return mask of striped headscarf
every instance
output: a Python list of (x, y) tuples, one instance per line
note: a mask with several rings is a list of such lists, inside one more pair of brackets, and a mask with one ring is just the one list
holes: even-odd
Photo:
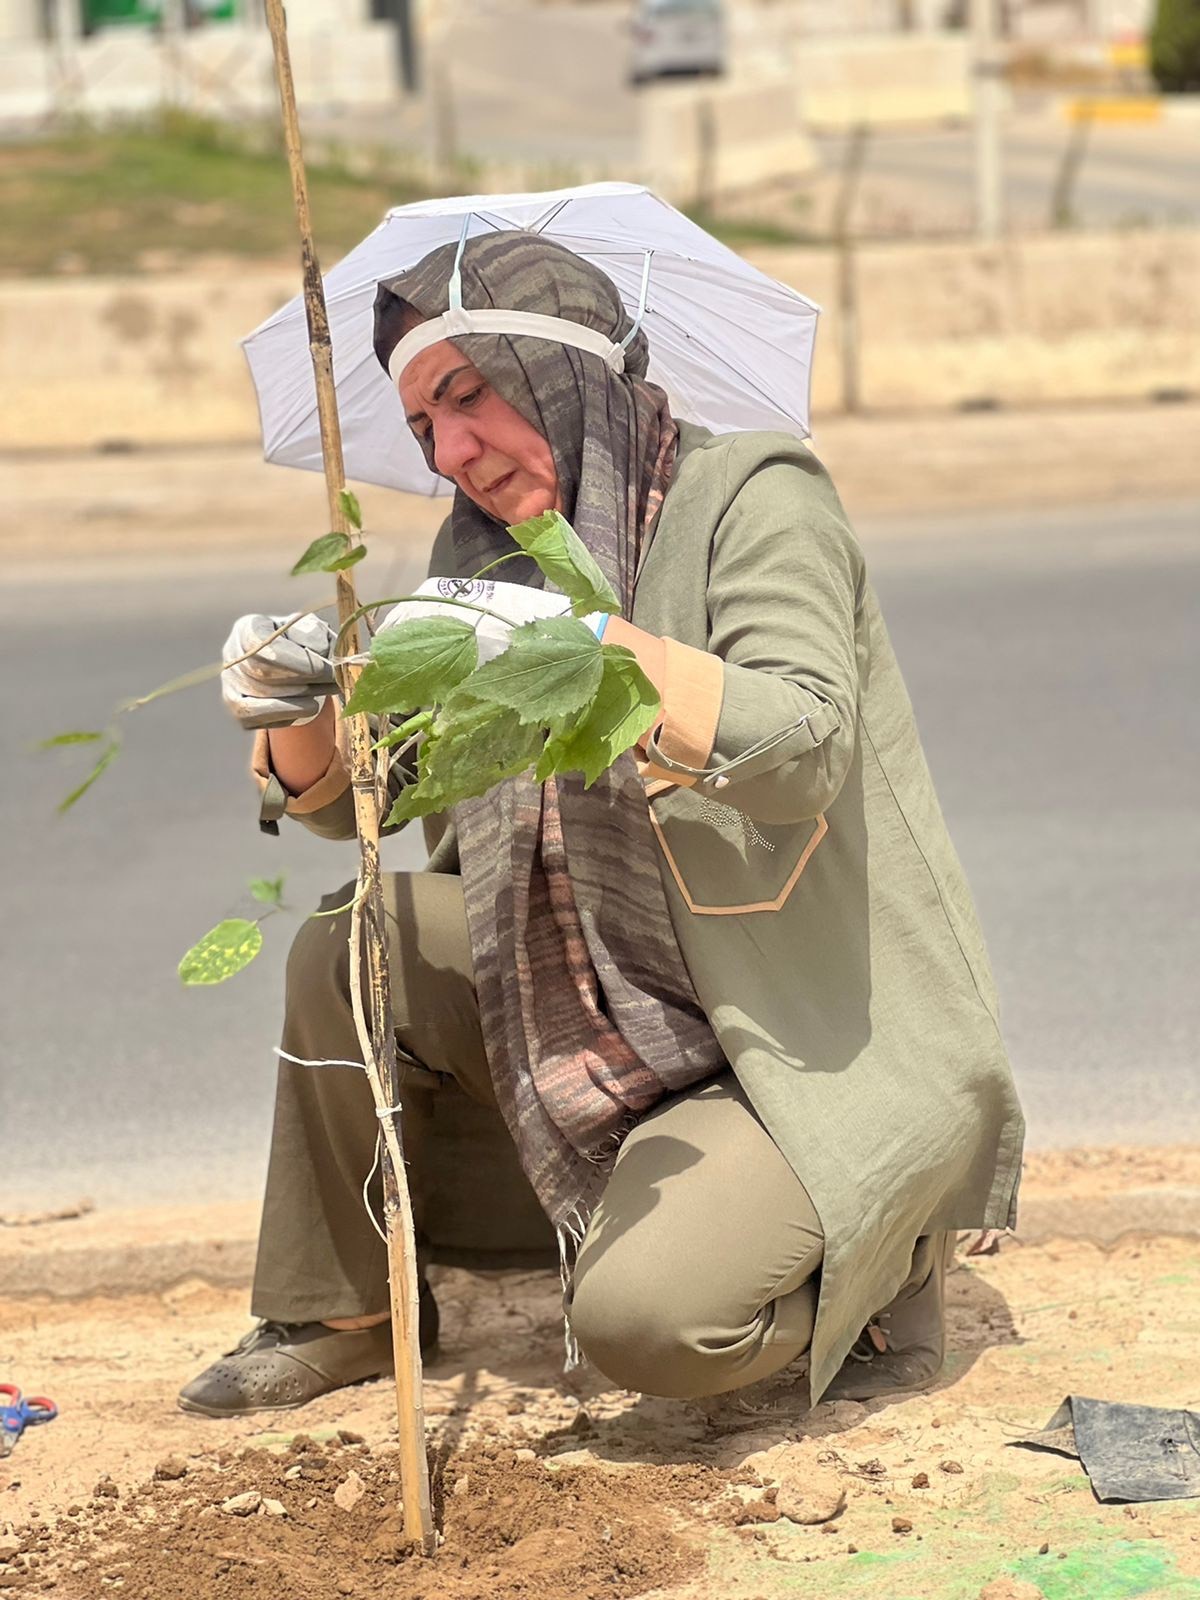
[[(672, 926), (642, 784), (631, 754), (625, 754), (586, 793), (577, 774), (538, 785), (529, 773), (453, 808), (481, 1024), (497, 1098), (527, 1175), (558, 1233), (567, 1272), (625, 1132), (658, 1100), (721, 1069), (723, 1057), (693, 990)], [(679, 433), (664, 392), (646, 381), (648, 346), (640, 329), (626, 351), (625, 373), (615, 375), (599, 356), (539, 336), (467, 334), (453, 340), (496, 391), (547, 439), (557, 469), (562, 508), (630, 614), (640, 554), (669, 483)], [(567, 318), (621, 340), (632, 327), (616, 287), (603, 272), (557, 243), (519, 230), (472, 238), (461, 257), (462, 304), (468, 309), (501, 308)], [(450, 244), (378, 287), (375, 350), (384, 367), (404, 331), (445, 311), (456, 247)], [(454, 497), (451, 525), (457, 571), (465, 577), (514, 548), (506, 529), (459, 490)], [(506, 563), (505, 577), (541, 587), (541, 574), (530, 560)]]

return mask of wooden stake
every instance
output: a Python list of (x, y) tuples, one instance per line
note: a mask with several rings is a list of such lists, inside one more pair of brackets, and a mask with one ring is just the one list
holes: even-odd
[[(385, 923), (379, 860), (380, 805), (387, 754), (382, 752), (378, 772), (366, 715), (347, 718), (352, 787), (360, 852), (359, 884), (351, 926), (351, 995), (360, 1044), (383, 1135), (382, 1169), (394, 1348), (404, 1536), (429, 1555), (436, 1546), (425, 1446), (416, 1254), (410, 1198), (396, 1118), (399, 1073), (390, 1003)], [(304, 298), (315, 381), (331, 531), (351, 532), (340, 498), (346, 483), (334, 383), (331, 341), (321, 275), (312, 235), (308, 195), (282, 0), (266, 0), (266, 15), (271, 36), (301, 247)], [(337, 573), (338, 621), (344, 628), (359, 605), (350, 572)], [(358, 623), (344, 634), (346, 654), (357, 655), (362, 647)], [(347, 698), (361, 669), (341, 668), (341, 690)], [(365, 1007), (360, 978), (365, 951), (368, 995)]]

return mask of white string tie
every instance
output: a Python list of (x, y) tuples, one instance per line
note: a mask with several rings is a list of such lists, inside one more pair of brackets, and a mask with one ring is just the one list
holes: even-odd
[(323, 1067), (332, 1066), (353, 1067), (363, 1071), (367, 1070), (364, 1063), (359, 1061), (328, 1059), (309, 1060), (292, 1055), (281, 1048), (274, 1046), (274, 1054), (294, 1064), (310, 1067)]

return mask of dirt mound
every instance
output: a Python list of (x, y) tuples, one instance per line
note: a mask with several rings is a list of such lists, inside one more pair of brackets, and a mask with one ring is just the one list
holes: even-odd
[(627, 1600), (697, 1573), (703, 1552), (676, 1531), (683, 1512), (720, 1493), (728, 1481), (722, 1472), (691, 1466), (642, 1466), (620, 1470), (548, 1464), (528, 1451), (484, 1444), (434, 1467), (433, 1489), (443, 1540), (434, 1558), (424, 1558), (403, 1546), (395, 1452), (372, 1454), (366, 1445), (319, 1445), (300, 1435), (284, 1453), (250, 1449), (175, 1476), (176, 1463), (162, 1463), (164, 1475), (119, 1496), (103, 1479), (89, 1506), (49, 1528), (23, 1530), (25, 1548), (40, 1557), (21, 1584), (72, 1600), (112, 1592), (130, 1600), (326, 1600), (336, 1596), (386, 1597), (391, 1600), (522, 1600), (551, 1594), (555, 1600)]

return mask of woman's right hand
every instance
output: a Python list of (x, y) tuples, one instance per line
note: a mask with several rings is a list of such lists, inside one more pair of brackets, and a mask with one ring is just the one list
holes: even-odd
[(261, 643), (288, 621), (286, 616), (250, 614), (237, 619), (223, 649), (222, 698), (234, 718), (247, 730), (298, 727), (318, 717), (326, 697), (337, 689), (331, 657), (336, 634), (322, 618), (311, 614), (298, 619), (267, 645)]

